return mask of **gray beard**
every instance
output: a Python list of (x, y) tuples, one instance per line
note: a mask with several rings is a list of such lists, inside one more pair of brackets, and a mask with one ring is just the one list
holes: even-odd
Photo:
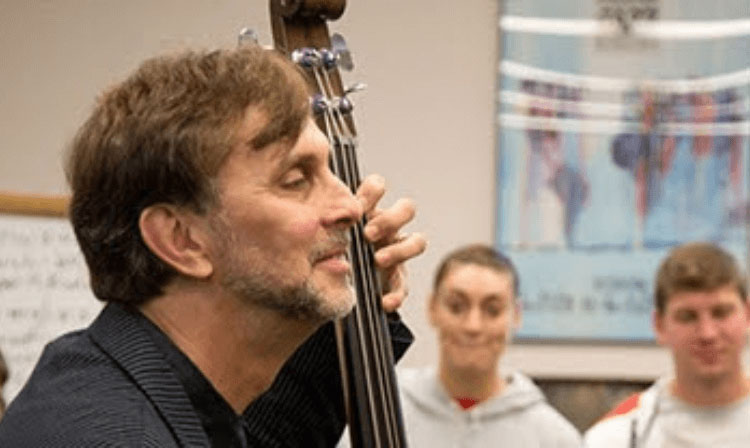
[[(220, 262), (224, 275), (220, 282), (223, 287), (245, 303), (273, 311), (286, 318), (316, 323), (322, 323), (332, 319), (345, 316), (352, 309), (354, 293), (349, 291), (349, 300), (327, 300), (319, 290), (314, 287), (308, 279), (295, 284), (284, 284), (283, 278), (279, 278), (263, 270), (257, 263), (273, 264), (273, 260), (250, 260), (237, 253), (237, 249), (245, 246), (241, 240), (226, 223), (222, 216), (219, 214), (212, 219), (212, 227), (219, 245)], [(347, 243), (348, 239), (345, 232), (340, 232), (331, 236), (330, 243)], [(318, 254), (314, 253), (310, 256), (314, 260)], [(325, 250), (324, 246), (316, 250)]]
[(240, 274), (232, 271), (222, 281), (223, 286), (246, 303), (276, 312), (287, 319), (314, 322), (323, 322), (345, 315), (349, 310), (340, 310), (325, 306), (326, 302), (324, 297), (307, 281), (300, 284), (287, 286), (276, 284), (269, 279), (261, 275), (248, 273)]

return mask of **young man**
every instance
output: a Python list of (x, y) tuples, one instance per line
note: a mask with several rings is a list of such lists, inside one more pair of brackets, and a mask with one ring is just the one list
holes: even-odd
[[(253, 45), (237, 49), (186, 53), (156, 58), (143, 63), (133, 75), (104, 94), (74, 140), (66, 169), (72, 189), (70, 218), (89, 268), (93, 292), (108, 305), (88, 329), (64, 336), (48, 346), (32, 376), (0, 424), (0, 446), (27, 447), (332, 446), (343, 428), (343, 406), (333, 333), (329, 320), (346, 314), (353, 304), (347, 255), (348, 229), (367, 212), (371, 217), (365, 233), (379, 248), (374, 257), (393, 289), (383, 299), (385, 309), (394, 310), (405, 296), (400, 264), (421, 252), (426, 244), (420, 235), (396, 238), (400, 228), (413, 218), (413, 205), (405, 200), (377, 213), (373, 208), (384, 192), (382, 180), (368, 177), (355, 196), (329, 170), (329, 143), (310, 118), (307, 85), (296, 68), (277, 53)], [(397, 356), (408, 346), (409, 337), (395, 342)], [(396, 335), (405, 331), (398, 321), (392, 323)]]
[(515, 267), (509, 259), (486, 245), (469, 245), (449, 253), (438, 266), (428, 307), (428, 319), (439, 335), (439, 363), (436, 369), (432, 367), (412, 370), (403, 369), (399, 378), (402, 391), (405, 423), (410, 446), (421, 447), (487, 447), (491, 446), (557, 448), (579, 448), (580, 436), (575, 428), (548, 404), (541, 392), (530, 379), (518, 372), (500, 372), (499, 361), (515, 329), (520, 325), (520, 307), (517, 300), (519, 281)]
[(624, 401), (585, 434), (585, 445), (590, 448), (711, 447), (734, 448), (750, 446), (750, 378), (743, 372), (742, 351), (746, 345), (750, 318), (746, 289), (746, 280), (732, 256), (714, 245), (703, 243), (692, 243), (675, 248), (661, 264), (656, 278), (653, 326), (658, 342), (671, 350), (674, 363), (674, 376), (662, 378), (646, 391)]

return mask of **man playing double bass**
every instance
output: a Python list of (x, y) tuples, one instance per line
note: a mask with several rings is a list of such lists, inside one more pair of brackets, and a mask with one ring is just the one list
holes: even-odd
[[(329, 143), (310, 118), (308, 92), (304, 79), (292, 64), (275, 52), (251, 45), (235, 49), (161, 56), (144, 62), (131, 76), (104, 93), (74, 139), (66, 165), (71, 190), (70, 219), (89, 268), (93, 293), (107, 305), (89, 328), (63, 336), (47, 346), (28, 383), (13, 402), (0, 426), (0, 447), (334, 446), (344, 425), (340, 380), (331, 320), (349, 312), (353, 303), (347, 254), (349, 228), (366, 213), (370, 218), (364, 233), (376, 246), (375, 261), (388, 285), (382, 304), (387, 311), (396, 310), (405, 296), (402, 262), (424, 251), (425, 241), (421, 235), (396, 236), (414, 214), (414, 204), (405, 199), (382, 211), (374, 207), (385, 191), (381, 178), (367, 177), (355, 195), (328, 169)], [(412, 338), (402, 323), (390, 322), (396, 356), (402, 354)]]

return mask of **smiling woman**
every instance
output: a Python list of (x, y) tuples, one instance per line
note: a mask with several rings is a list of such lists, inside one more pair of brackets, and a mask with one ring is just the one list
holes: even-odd
[(496, 367), (513, 331), (520, 322), (520, 309), (515, 299), (514, 288), (515, 279), (512, 273), (480, 265), (460, 263), (454, 263), (431, 298), (429, 308), (429, 320), (437, 331), (440, 345), (441, 376), (447, 387), (455, 392), (455, 396), (470, 396), (481, 401), (499, 392), (505, 385), (502, 377), (497, 377)]
[(506, 446), (580, 447), (580, 436), (575, 428), (547, 403), (542, 393), (529, 378), (518, 372), (500, 372), (499, 362), (521, 319), (520, 308), (517, 298), (519, 281), (516, 270), (511, 260), (491, 247), (482, 245), (469, 245), (449, 253), (439, 265), (428, 301), (428, 319), (438, 335), (439, 361), (436, 367), (400, 371), (407, 436), (412, 446), (453, 446), (484, 447), (500, 442)]

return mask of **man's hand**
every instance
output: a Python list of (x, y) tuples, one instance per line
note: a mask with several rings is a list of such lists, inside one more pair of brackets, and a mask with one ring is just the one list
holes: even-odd
[(409, 199), (399, 199), (390, 207), (386, 209), (375, 208), (385, 192), (385, 181), (381, 176), (371, 175), (364, 179), (357, 192), (357, 197), (360, 201), (366, 214), (368, 222), (364, 229), (366, 238), (373, 244), (376, 250), (375, 255), (376, 266), (380, 269), (381, 279), (384, 284), (383, 307), (386, 312), (392, 312), (400, 307), (408, 292), (404, 262), (422, 253), (426, 247), (426, 239), (422, 234), (418, 233), (403, 234), (399, 231), (415, 217), (415, 204)]

